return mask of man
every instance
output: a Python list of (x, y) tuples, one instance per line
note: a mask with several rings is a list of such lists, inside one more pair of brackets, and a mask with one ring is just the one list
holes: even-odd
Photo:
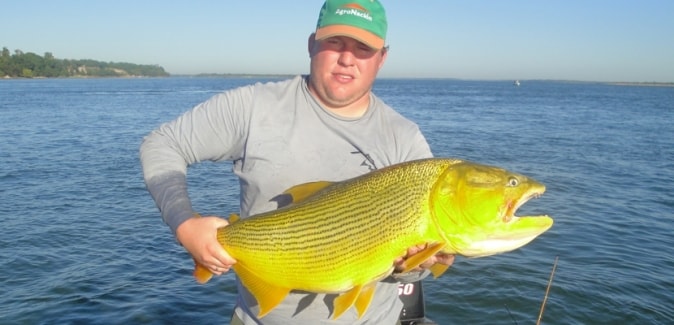
[[(217, 216), (195, 218), (186, 188), (186, 166), (204, 160), (233, 162), (233, 172), (239, 177), (241, 190), (240, 205), (242, 218), (278, 208), (271, 199), (294, 185), (321, 180), (338, 181), (357, 176), (387, 165), (431, 156), (430, 148), (416, 125), (400, 115), (371, 93), (372, 85), (387, 56), (385, 41), (387, 25), (384, 9), (378, 1), (362, 0), (327, 0), (321, 9), (316, 30), (309, 38), (310, 75), (274, 83), (258, 84), (231, 90), (215, 96), (173, 121), (163, 125), (145, 138), (140, 151), (146, 185), (157, 204), (165, 221), (175, 233), (178, 240), (197, 262), (217, 275), (227, 272), (235, 262), (216, 240), (217, 229), (228, 225), (227, 221)], [(337, 320), (331, 320), (331, 302), (335, 295), (291, 292), (285, 300), (262, 319), (257, 319), (258, 306), (248, 291), (238, 282), (239, 295), (232, 324), (355, 324), (359, 323), (396, 324), (402, 305), (397, 296), (398, 280), (415, 281), (427, 275), (425, 270), (403, 274), (396, 274), (378, 283), (374, 298), (366, 314), (358, 320), (353, 307)], [(454, 257), (441, 254), (422, 264), (426, 268), (437, 262), (450, 265)], [(395, 261), (395, 266), (400, 269), (407, 255)], [(408, 256), (417, 252), (422, 247), (411, 247)]]

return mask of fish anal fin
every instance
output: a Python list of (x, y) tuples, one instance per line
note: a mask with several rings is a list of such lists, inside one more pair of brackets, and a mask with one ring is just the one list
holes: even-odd
[(263, 317), (273, 309), (287, 296), (291, 289), (287, 288), (279, 287), (264, 281), (251, 272), (239, 263), (238, 263), (233, 266), (234, 270), (244, 286), (247, 288), (256, 300), (260, 309), (257, 317)]
[(438, 263), (434, 263), (430, 268), (431, 273), (433, 274), (434, 278), (437, 278), (443, 274), (449, 267), (449, 265), (442, 264)]
[(359, 297), (362, 287), (363, 286), (356, 286), (351, 289), (341, 294), (334, 300), (333, 305), (333, 319), (337, 319), (347, 310), (354, 304)]
[(359, 319), (364, 315), (368, 308), (372, 300), (375, 290), (376, 286), (376, 282), (372, 282), (362, 288), (360, 293), (357, 299), (354, 304), (356, 309), (358, 313), (358, 317)]
[(311, 182), (298, 185), (292, 187), (288, 189), (283, 193), (292, 196), (292, 203), (296, 203), (300, 202), (304, 200), (315, 193), (332, 184), (334, 182), (324, 181), (319, 181), (315, 182)]
[(442, 243), (433, 243), (435, 244), (430, 244), (424, 249), (409, 258), (405, 262), (405, 268), (401, 273), (406, 273), (417, 267), (440, 251), (446, 245)]
[(193, 275), (198, 283), (203, 284), (207, 282), (211, 279), (213, 275), (208, 269), (203, 266), (199, 264), (194, 260), (195, 264), (195, 268), (193, 272)]

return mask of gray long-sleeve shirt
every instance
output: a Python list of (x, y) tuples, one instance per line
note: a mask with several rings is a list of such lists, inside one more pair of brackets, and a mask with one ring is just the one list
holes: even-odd
[[(292, 186), (313, 181), (339, 181), (360, 175), (381, 167), (409, 160), (431, 157), (431, 151), (418, 126), (393, 110), (374, 95), (370, 95), (370, 106), (362, 117), (349, 119), (337, 116), (324, 109), (308, 91), (307, 77), (299, 76), (289, 80), (248, 86), (231, 90), (217, 95), (149, 134), (142, 143), (140, 153), (146, 185), (160, 210), (163, 218), (173, 231), (194, 213), (187, 193), (186, 178), (187, 165), (203, 161), (233, 161), (233, 171), (239, 178), (241, 191), (240, 213), (243, 218), (277, 208), (277, 203), (270, 200)], [(397, 296), (397, 282), (389, 277), (379, 283), (368, 312), (358, 321), (354, 310), (350, 309), (336, 321), (330, 319), (330, 307), (334, 295), (293, 292), (277, 307), (261, 320), (265, 324), (309, 323), (314, 324), (379, 324), (396, 323), (401, 306)], [(256, 324), (257, 305), (254, 299), (240, 284), (236, 313), (247, 324)]]

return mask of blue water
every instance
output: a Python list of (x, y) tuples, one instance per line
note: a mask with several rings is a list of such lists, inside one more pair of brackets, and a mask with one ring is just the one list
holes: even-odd
[[(437, 156), (452, 156), (500, 166), (534, 177), (548, 186), (546, 194), (520, 208), (519, 214), (550, 214), (556, 222), (553, 228), (530, 244), (514, 252), (477, 259), (458, 258), (450, 270), (438, 280), (425, 280), (428, 316), (440, 324), (534, 324), (538, 316), (555, 258), (559, 260), (543, 315), (543, 324), (674, 324), (674, 88), (620, 86), (600, 84), (526, 81), (518, 88), (507, 82), (440, 80), (379, 80), (374, 89), (383, 99), (420, 125)], [(191, 278), (192, 262), (164, 225), (142, 181), (137, 152), (142, 137), (159, 125), (220, 91), (256, 81), (251, 79), (198, 78), (170, 78), (162, 79), (96, 79), (0, 80), (0, 324), (226, 324), (235, 302), (235, 290), (231, 273), (201, 286)], [(190, 189), (197, 211), (225, 215), (238, 209), (237, 184), (229, 173), (230, 164), (203, 163), (189, 170)]]

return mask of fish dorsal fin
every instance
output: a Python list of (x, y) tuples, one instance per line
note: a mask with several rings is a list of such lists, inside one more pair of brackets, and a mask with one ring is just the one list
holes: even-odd
[(347, 310), (355, 303), (359, 296), (362, 288), (363, 287), (359, 285), (354, 287), (351, 289), (341, 294), (334, 300), (333, 305), (333, 319), (337, 319)]
[(291, 198), (291, 203), (297, 203), (302, 201), (319, 191), (334, 183), (327, 181), (319, 181), (315, 182), (311, 182), (298, 185), (292, 187), (286, 190), (282, 195), (289, 195)]
[(266, 282), (254, 274), (240, 263), (236, 263), (232, 267), (243, 284), (250, 292), (256, 300), (260, 309), (258, 315), (260, 318), (266, 315), (273, 309), (287, 296), (291, 289), (275, 286)]
[(240, 216), (239, 215), (235, 213), (231, 213), (229, 217), (228, 222), (231, 224), (236, 222), (240, 220)]
[(446, 245), (443, 243), (435, 243), (433, 244), (429, 244), (426, 248), (409, 258), (405, 262), (405, 268), (401, 273), (406, 273), (417, 267), (425, 261), (430, 258), (441, 250)]
[(355, 307), (358, 313), (358, 317), (359, 319), (364, 315), (368, 308), (372, 300), (375, 290), (377, 282), (372, 282), (362, 288), (360, 293), (355, 303)]
[(199, 264), (194, 259), (195, 267), (195, 268), (193, 272), (193, 275), (198, 283), (203, 284), (207, 282), (211, 279), (213, 275), (208, 269), (203, 266)]

